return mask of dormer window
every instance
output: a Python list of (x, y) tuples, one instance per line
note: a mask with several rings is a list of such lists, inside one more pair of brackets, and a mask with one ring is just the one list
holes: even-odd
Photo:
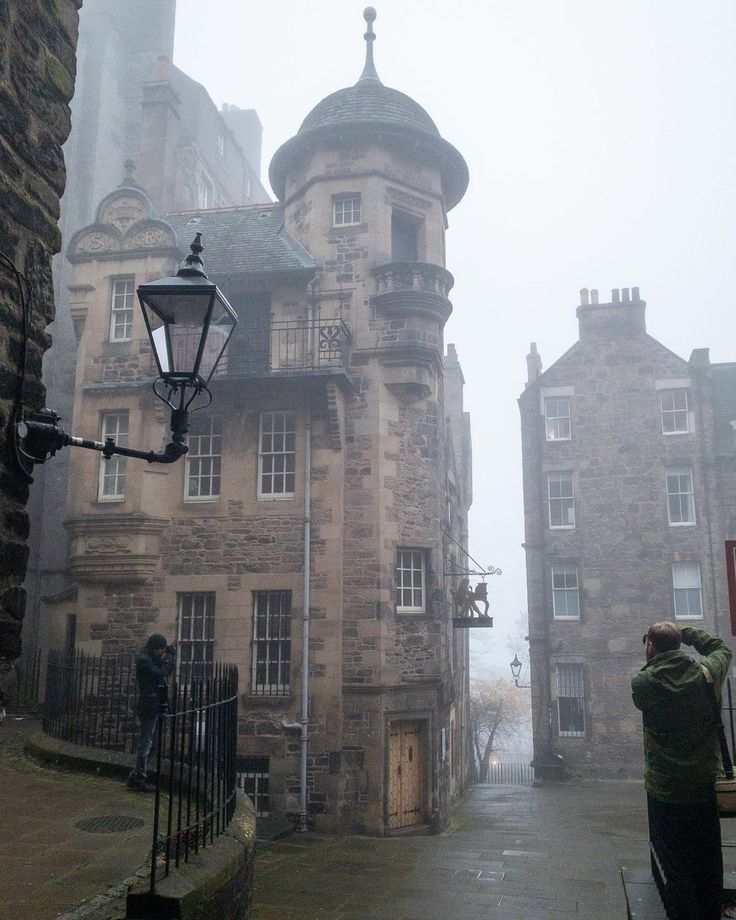
[(339, 195), (333, 198), (333, 226), (348, 226), (360, 224), (361, 220), (361, 198), (360, 194)]

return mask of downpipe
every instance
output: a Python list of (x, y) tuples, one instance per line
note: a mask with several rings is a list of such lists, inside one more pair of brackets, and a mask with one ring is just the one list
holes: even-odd
[(302, 663), (302, 699), (300, 725), (301, 739), (300, 781), (300, 804), (298, 830), (301, 834), (307, 832), (307, 767), (308, 745), (309, 693), (309, 645), (310, 623), (309, 613), (310, 609), (311, 551), (311, 410), (307, 407), (305, 423), (305, 475), (304, 498), (304, 555), (303, 574)]

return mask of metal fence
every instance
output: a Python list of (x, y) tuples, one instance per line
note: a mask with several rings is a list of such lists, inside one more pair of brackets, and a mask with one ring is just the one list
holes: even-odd
[(38, 649), (35, 653), (24, 654), (15, 664), (17, 682), (15, 691), (9, 701), (8, 707), (11, 712), (24, 712), (35, 711), (39, 706), (39, 697), (42, 657), (41, 653)]
[(210, 843), (227, 828), (235, 809), (237, 781), (237, 738), (238, 674), (235, 666), (215, 664), (209, 679), (174, 682), (167, 709), (162, 709), (159, 717), (156, 756), (156, 775), (150, 889), (154, 893), (157, 880), (168, 875), (172, 865), (176, 867)]
[[(189, 662), (171, 677), (169, 691), (159, 714), (155, 758), (155, 785), (150, 890), (154, 893), (157, 880), (214, 840), (228, 826), (235, 809), (237, 781), (237, 741), (238, 671), (233, 665)], [(137, 687), (134, 658), (131, 654), (103, 657), (52, 652), (48, 656), (42, 729), (51, 736), (86, 746), (131, 753), (136, 750), (138, 723), (135, 714)]]
[(53, 737), (83, 745), (131, 753), (135, 750), (137, 726), (135, 715), (137, 688), (134, 659), (131, 654), (101, 657), (86, 655), (82, 653), (66, 654), (53, 650), (48, 654), (43, 712), (43, 730)]
[(534, 770), (528, 761), (499, 761), (490, 761), (488, 766), (487, 783), (492, 784), (515, 785), (531, 785), (534, 780)]

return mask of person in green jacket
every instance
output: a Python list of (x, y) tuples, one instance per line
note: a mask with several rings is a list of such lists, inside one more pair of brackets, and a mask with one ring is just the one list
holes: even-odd
[[(715, 780), (722, 772), (713, 691), (718, 699), (733, 655), (723, 641), (701, 629), (662, 622), (651, 626), (644, 637), (646, 664), (631, 680), (634, 705), (642, 711), (644, 728), (645, 784), (647, 793), (652, 857), (664, 886), (663, 896), (669, 920), (721, 920), (723, 873), (720, 825), (714, 790)], [(681, 644), (690, 646), (704, 658), (699, 662), (680, 649)]]

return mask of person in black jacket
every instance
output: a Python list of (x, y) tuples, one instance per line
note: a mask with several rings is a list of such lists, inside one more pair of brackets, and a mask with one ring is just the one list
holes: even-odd
[(145, 647), (136, 659), (136, 674), (138, 686), (138, 699), (136, 710), (140, 725), (135, 766), (128, 777), (127, 784), (129, 788), (139, 791), (150, 791), (147, 782), (147, 770), (149, 757), (155, 742), (161, 701), (166, 699), (167, 685), (167, 678), (173, 669), (175, 657), (175, 649), (173, 645), (168, 645), (165, 636), (153, 633), (148, 639)]

